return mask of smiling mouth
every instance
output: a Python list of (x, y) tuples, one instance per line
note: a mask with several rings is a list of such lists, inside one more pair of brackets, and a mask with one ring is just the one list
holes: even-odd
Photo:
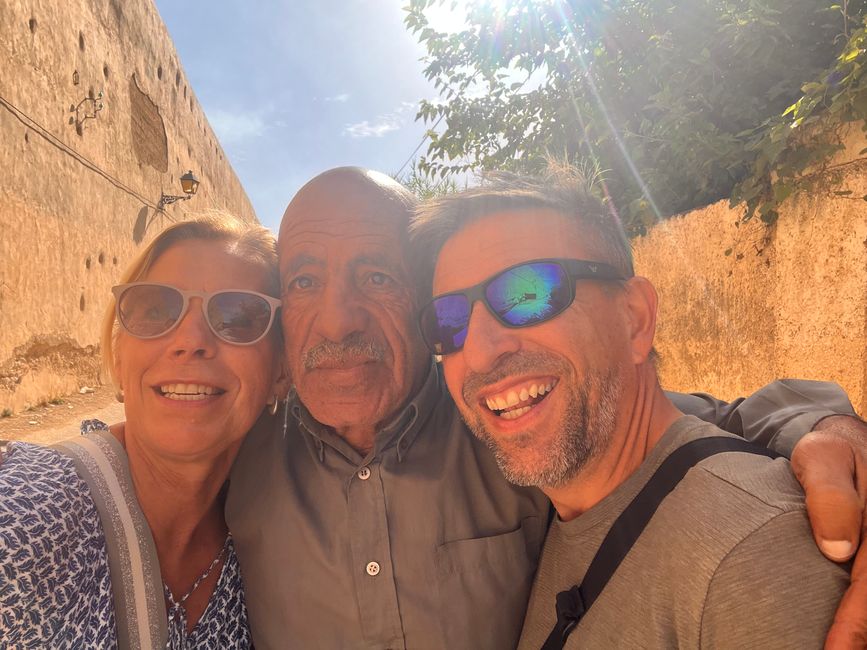
[(487, 396), (482, 400), (487, 409), (491, 411), (495, 416), (508, 420), (512, 420), (526, 414), (544, 400), (557, 385), (558, 380), (554, 379), (543, 381), (529, 382), (523, 385), (512, 387), (505, 391)]
[(225, 390), (211, 386), (195, 384), (165, 384), (157, 387), (157, 391), (166, 398), (181, 401), (198, 401), (207, 399), (213, 396), (218, 396), (224, 393)]

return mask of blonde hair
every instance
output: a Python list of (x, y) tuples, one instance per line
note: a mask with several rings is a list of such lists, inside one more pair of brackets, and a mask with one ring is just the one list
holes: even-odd
[[(137, 256), (122, 275), (119, 284), (123, 284), (140, 281), (167, 250), (180, 242), (195, 240), (223, 242), (231, 245), (233, 253), (255, 264), (260, 264), (267, 270), (266, 293), (273, 296), (279, 296), (279, 278), (276, 241), (272, 233), (261, 225), (246, 223), (229, 214), (214, 212), (190, 220), (174, 224), (159, 233)], [(104, 315), (101, 328), (101, 353), (103, 369), (117, 387), (119, 382), (115, 374), (115, 363), (114, 352), (118, 329), (116, 321), (116, 300), (111, 296)]]

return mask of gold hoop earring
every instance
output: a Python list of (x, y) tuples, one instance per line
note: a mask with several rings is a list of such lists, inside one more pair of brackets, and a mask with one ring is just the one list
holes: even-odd
[(275, 393), (273, 401), (268, 403), (268, 410), (271, 416), (275, 416), (279, 408), (279, 400), (277, 395)]

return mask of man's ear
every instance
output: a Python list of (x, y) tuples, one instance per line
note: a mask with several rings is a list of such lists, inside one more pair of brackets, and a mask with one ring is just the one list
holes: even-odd
[(626, 304), (629, 315), (629, 330), (632, 361), (637, 365), (645, 362), (651, 351), (655, 334), (658, 298), (655, 288), (647, 278), (637, 276), (629, 279), (625, 284)]

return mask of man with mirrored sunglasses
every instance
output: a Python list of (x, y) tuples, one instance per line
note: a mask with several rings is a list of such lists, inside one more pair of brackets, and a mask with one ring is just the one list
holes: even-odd
[[(259, 648), (514, 648), (548, 521), (550, 503), (538, 489), (515, 486), (504, 480), (490, 451), (466, 430), (417, 329), (417, 310), (430, 278), (416, 272), (416, 258), (409, 252), (407, 226), (417, 203), (410, 193), (387, 176), (358, 168), (337, 168), (315, 177), (295, 195), (284, 214), (279, 240), (286, 361), (295, 388), (281, 419), (263, 417), (246, 439), (233, 471), (226, 512), (241, 562), (254, 641)], [(706, 396), (681, 396), (685, 408), (786, 452), (819, 421), (832, 425), (834, 413), (851, 413), (851, 406), (838, 387), (810, 381), (770, 385), (748, 400), (727, 405)], [(503, 318), (524, 318), (555, 309), (565, 300), (552, 287), (528, 288), (510, 298), (518, 303)], [(555, 262), (539, 272), (575, 274), (570, 262)], [(823, 440), (851, 449), (839, 434), (823, 433)], [(488, 300), (510, 299), (492, 288)], [(835, 540), (844, 535), (824, 519)], [(548, 385), (535, 387), (536, 396), (549, 390)], [(456, 337), (463, 326), (457, 310)]]
[(695, 418), (683, 415), (659, 387), (653, 350), (657, 295), (647, 279), (634, 276), (628, 243), (617, 220), (578, 178), (525, 179), (500, 174), (481, 187), (434, 201), (422, 209), (412, 228), (420, 259), (436, 259), (432, 300), (420, 312), (421, 331), (430, 351), (442, 356), (444, 378), (459, 410), (475, 436), (491, 449), (504, 476), (515, 485), (539, 487), (550, 498), (557, 514), (549, 529), (521, 637), (519, 648), (638, 647), (818, 647), (823, 644), (840, 598), (849, 583), (847, 569), (822, 557), (812, 538), (803, 495), (787, 462)]

